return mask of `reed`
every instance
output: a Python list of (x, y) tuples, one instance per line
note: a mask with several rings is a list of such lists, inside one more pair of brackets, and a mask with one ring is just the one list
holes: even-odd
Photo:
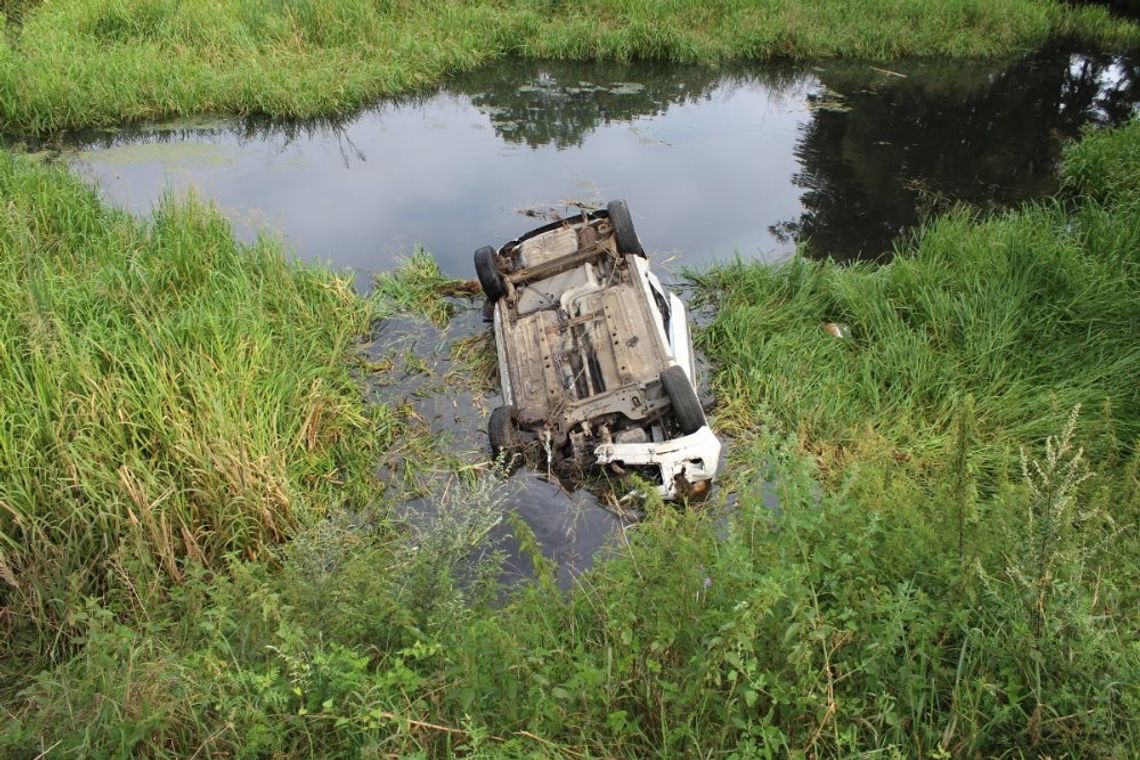
[(188, 563), (219, 570), (231, 554), (254, 558), (331, 509), (367, 501), (373, 428), (349, 373), (346, 355), (371, 313), (343, 278), (288, 262), (278, 245), (266, 238), (251, 246), (238, 245), (222, 215), (200, 202), (161, 201), (149, 223), (103, 206), (93, 191), (65, 173), (0, 153), (0, 305), (0, 598), (9, 614), (1, 619), (8, 636), (33, 624), (51, 642), (86, 597), (112, 599), (143, 614), (148, 599), (184, 576)]

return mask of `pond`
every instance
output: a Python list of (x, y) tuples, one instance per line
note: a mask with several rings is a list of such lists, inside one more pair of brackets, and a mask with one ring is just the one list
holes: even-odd
[(699, 266), (734, 256), (776, 261), (789, 256), (800, 242), (813, 257), (880, 258), (930, 209), (960, 201), (988, 208), (1054, 192), (1060, 146), (1087, 124), (1115, 124), (1137, 111), (1139, 59), (1055, 48), (1005, 62), (907, 60), (884, 66), (848, 61), (718, 68), (631, 64), (506, 61), (450, 80), (428, 94), (380, 104), (343, 121), (283, 124), (256, 120), (203, 120), (70, 136), (59, 155), (96, 181), (116, 204), (145, 215), (166, 187), (181, 195), (191, 188), (220, 205), (247, 239), (264, 226), (280, 234), (299, 257), (362, 273), (385, 270), (420, 243), (455, 277), (472, 277), (471, 252), (480, 245), (501, 243), (540, 223), (535, 217), (567, 212), (567, 205), (626, 198), (647, 248), (658, 264)]
[[(281, 235), (297, 256), (356, 272), (361, 286), (422, 244), (451, 276), (471, 278), (473, 249), (503, 242), (574, 206), (625, 197), (651, 257), (666, 273), (740, 256), (778, 262), (801, 245), (810, 255), (844, 260), (884, 258), (925, 213), (956, 202), (996, 208), (1056, 191), (1055, 167), (1063, 143), (1089, 124), (1115, 124), (1136, 112), (1140, 66), (1132, 57), (1052, 49), (1009, 62), (906, 61), (884, 66), (849, 61), (722, 68), (506, 61), (454, 79), (417, 97), (385, 102), (343, 121), (282, 124), (256, 120), (201, 120), (71, 136), (44, 148), (97, 181), (102, 192), (120, 206), (145, 215), (165, 190), (196, 193), (217, 203), (247, 239), (263, 228)], [(483, 470), (490, 465), (484, 423), (494, 392), (457, 381), (456, 347), (484, 333), (478, 304), (463, 303), (451, 323), (442, 329), (399, 317), (383, 321), (362, 352), (392, 368), (373, 384), (371, 398), (411, 411), (419, 439), (436, 443), (415, 465), (439, 480), (403, 503), (400, 510), (420, 534), (467, 529), (466, 497), (454, 498), (454, 469)], [(506, 578), (527, 576), (531, 566), (505, 515), (518, 515), (567, 587), (604, 545), (615, 545), (631, 527), (629, 515), (607, 510), (593, 494), (569, 484), (567, 491), (525, 469), (500, 485), (483, 533), (507, 552)], [(407, 480), (413, 464), (400, 453), (381, 475), (389, 482)]]

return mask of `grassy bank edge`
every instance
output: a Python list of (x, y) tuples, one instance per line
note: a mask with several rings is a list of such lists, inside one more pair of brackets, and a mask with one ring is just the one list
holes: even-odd
[(351, 348), (368, 326), (372, 308), (352, 291), (348, 281), (319, 268), (288, 261), (279, 243), (265, 237), (252, 245), (238, 244), (220, 212), (196, 200), (163, 199), (147, 222), (107, 206), (94, 190), (60, 167), (49, 167), (0, 151), (0, 359), (0, 569), (8, 661), (19, 669), (68, 652), (76, 615), (85, 598), (105, 599), (140, 616), (193, 566), (219, 571), (233, 556), (268, 557), (277, 543), (336, 509), (361, 509), (375, 498), (374, 453), (391, 436), (391, 424), (382, 405), (364, 410), (352, 368)]
[(1109, 47), (1140, 46), (1140, 26), (1113, 17), (1103, 8), (1037, 0), (952, 0), (918, 4), (901, 0), (832, 1), (807, 5), (798, 2), (652, 3), (629, 0), (594, 0), (574, 6), (541, 0), (513, 0), (505, 3), (449, 1), (430, 5), (395, 0), (379, 5), (363, 0), (315, 0), (275, 6), (219, 0), (193, 3), (163, 3), (140, 0), (57, 0), (27, 9), (20, 23), (0, 30), (0, 120), (8, 134), (45, 135), (68, 129), (104, 126), (212, 112), (308, 119), (348, 114), (382, 97), (423, 90), (452, 73), (472, 69), (505, 56), (568, 59), (642, 59), (716, 64), (731, 61), (845, 56), (881, 60), (906, 56), (974, 57), (1008, 55), (1037, 48), (1051, 38), (1066, 36)]

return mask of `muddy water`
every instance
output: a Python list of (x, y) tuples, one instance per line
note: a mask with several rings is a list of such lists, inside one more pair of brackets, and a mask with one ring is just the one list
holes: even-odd
[(596, 495), (585, 489), (568, 490), (539, 473), (523, 468), (487, 487), (486, 479), (499, 477), (490, 473), (483, 474), (484, 483), (469, 486), (451, 481), (423, 497), (408, 500), (400, 505), (402, 514), (411, 526), (413, 536), (422, 541), (437, 539), (441, 532), (469, 536), (464, 545), (471, 547), (462, 560), (466, 563), (475, 563), (496, 552), (497, 577), (502, 584), (509, 586), (535, 575), (534, 560), (525, 546), (532, 540), (536, 550), (552, 567), (557, 585), (564, 589), (571, 587), (578, 576), (593, 567), (595, 560), (608, 549), (619, 550), (627, 540), (626, 531), (634, 529), (637, 520), (632, 514), (624, 516), (603, 508)]
[(494, 550), (502, 554), (502, 580), (508, 584), (532, 575), (534, 567), (520, 530), (532, 537), (537, 551), (554, 565), (560, 587), (569, 587), (576, 576), (590, 568), (603, 547), (620, 545), (634, 517), (603, 506), (597, 494), (522, 466), (505, 479), (492, 465), (486, 433), (486, 419), (490, 408), (499, 403), (492, 378), (481, 376), (462, 363), (462, 356), (472, 353), (472, 343), (486, 336), (478, 303), (455, 300), (456, 313), (446, 326), (437, 326), (420, 319), (399, 315), (378, 322), (361, 353), (378, 368), (367, 381), (372, 401), (380, 401), (396, 411), (406, 429), (402, 440), (381, 464), (380, 479), (388, 485), (390, 497), (418, 540), (470, 547), (468, 562)]
[(98, 180), (105, 194), (121, 205), (144, 214), (168, 186), (179, 194), (193, 187), (222, 206), (247, 238), (263, 225), (281, 233), (300, 257), (366, 272), (385, 269), (422, 243), (452, 275), (470, 277), (472, 249), (511, 238), (537, 223), (521, 211), (564, 211), (567, 202), (627, 198), (647, 248), (658, 262), (700, 265), (734, 255), (777, 261), (805, 242), (811, 254), (842, 259), (880, 257), (928, 210), (957, 200), (979, 205), (1006, 204), (1052, 192), (1060, 144), (1088, 123), (1116, 123), (1136, 110), (1140, 69), (1135, 58), (1054, 49), (1008, 62), (906, 61), (888, 65), (830, 61), (813, 65), (716, 68), (508, 61), (450, 80), (436, 90), (407, 100), (385, 102), (339, 123), (277, 124), (252, 121), (203, 121), (83, 135), (68, 141), (65, 159)]

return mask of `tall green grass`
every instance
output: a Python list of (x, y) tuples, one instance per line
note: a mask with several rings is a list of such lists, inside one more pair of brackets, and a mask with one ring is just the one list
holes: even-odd
[[(490, 471), (456, 480), (440, 497), (439, 521), (415, 540), (394, 529), (384, 501), (363, 510), (371, 449), (388, 441), (363, 418), (344, 352), (371, 312), (329, 274), (284, 263), (274, 246), (238, 247), (219, 217), (196, 205), (165, 203), (150, 224), (101, 208), (91, 192), (62, 173), (5, 157), (1, 160), (0, 310), (0, 524), (3, 528), (0, 755), (32, 758), (44, 751), (78, 756), (471, 757), (1131, 757), (1140, 754), (1140, 456), (1135, 371), (1140, 190), (1130, 179), (1140, 126), (1090, 135), (1066, 153), (1067, 199), (984, 218), (960, 211), (933, 221), (880, 269), (795, 261), (776, 269), (739, 263), (695, 277), (700, 292), (719, 306), (703, 336), (723, 402), (714, 420), (733, 440), (721, 485), (734, 507), (680, 510), (658, 503), (570, 593), (557, 590), (549, 564), (536, 557), (536, 580), (508, 595), (496, 586), (497, 477)], [(385, 308), (423, 306), (405, 295), (433, 291), (439, 275), (422, 256), (377, 286)], [(852, 339), (825, 335), (823, 320), (848, 321)], [(515, 525), (523, 549), (535, 551), (534, 537)]]
[[(71, 661), (37, 676), (10, 705), (12, 719), (0, 733), (0, 747), (11, 752), (48, 744), (79, 755), (217, 756), (626, 757), (847, 757), (874, 752), (891, 757), (1056, 756), (1125, 757), (1140, 749), (1135, 641), (1137, 572), (1135, 535), (1121, 535), (1105, 511), (1140, 508), (1140, 492), (1090, 487), (1065, 429), (1045, 451), (1030, 451), (1043, 470), (974, 503), (983, 518), (968, 525), (969, 555), (962, 559), (942, 499), (913, 484), (868, 498), (853, 489), (819, 492), (815, 467), (793, 440), (761, 435), (751, 441), (752, 478), (733, 480), (740, 502), (730, 519), (658, 508), (614, 555), (567, 594), (559, 593), (548, 574), (496, 605), (487, 565), (472, 575), (465, 557), (493, 548), (463, 533), (414, 547), (336, 520), (308, 531), (290, 546), (281, 570), (243, 561), (215, 580), (193, 575), (151, 613), (161, 622), (122, 625), (107, 608), (92, 605), (76, 614), (87, 643)], [(450, 505), (486, 515), (486, 487), (455, 487)], [(779, 510), (765, 507), (763, 492), (777, 494)]]
[(199, 203), (163, 200), (148, 223), (103, 206), (92, 189), (63, 172), (0, 153), (0, 427), (0, 597), (7, 672), (24, 643), (29, 666), (37, 655), (55, 656), (85, 596), (146, 616), (147, 605), (191, 566), (222, 569), (230, 555), (254, 558), (331, 509), (363, 504), (370, 498), (372, 433), (345, 355), (367, 324), (369, 308), (341, 278), (288, 262), (277, 244), (265, 239), (252, 246), (238, 245), (222, 215)]
[[(1093, 458), (1114, 461), (1140, 437), (1140, 389), (1134, 374), (1140, 363), (1140, 260), (1140, 218), (1135, 209), (1134, 163), (1122, 160), (1113, 167), (1094, 167), (1098, 194), (1127, 185), (1131, 199), (1108, 206), (1091, 198), (1072, 216), (1061, 201), (1046, 201), (985, 219), (962, 209), (936, 219), (899, 250), (890, 266), (842, 266), (797, 259), (777, 268), (738, 263), (695, 276), (696, 281), (718, 306), (715, 320), (700, 340), (721, 365), (716, 379), (721, 396), (729, 400), (723, 419), (736, 430), (774, 423), (799, 433), (806, 446), (839, 463), (865, 439), (888, 440), (899, 458), (936, 469), (948, 458), (967, 399), (972, 403), (975, 457), (990, 470), (1013, 465), (1019, 443), (1044, 440), (1070, 408), (1082, 404), (1081, 429)], [(1087, 174), (1092, 144), (1070, 155), (1069, 172)], [(836, 340), (821, 328), (826, 321), (848, 323), (854, 337)], [(1133, 141), (1133, 125), (1120, 135)]]
[(449, 73), (469, 69), (506, 55), (583, 59), (653, 59), (715, 63), (729, 60), (843, 55), (879, 59), (910, 55), (988, 56), (1032, 49), (1059, 33), (1107, 44), (1131, 44), (1140, 40), (1138, 28), (1096, 7), (1074, 7), (1051, 0), (943, 0), (918, 4), (907, 0), (831, 0), (809, 4), (794, 0), (719, 3), (594, 0), (573, 5), (555, 0), (528, 0), (422, 3), (399, 0), (178, 1), (168, 0), (56, 0), (24, 10), (20, 23), (0, 31), (0, 132), (46, 134), (63, 129), (208, 112), (310, 117), (349, 112), (381, 96), (414, 90), (436, 82)]

